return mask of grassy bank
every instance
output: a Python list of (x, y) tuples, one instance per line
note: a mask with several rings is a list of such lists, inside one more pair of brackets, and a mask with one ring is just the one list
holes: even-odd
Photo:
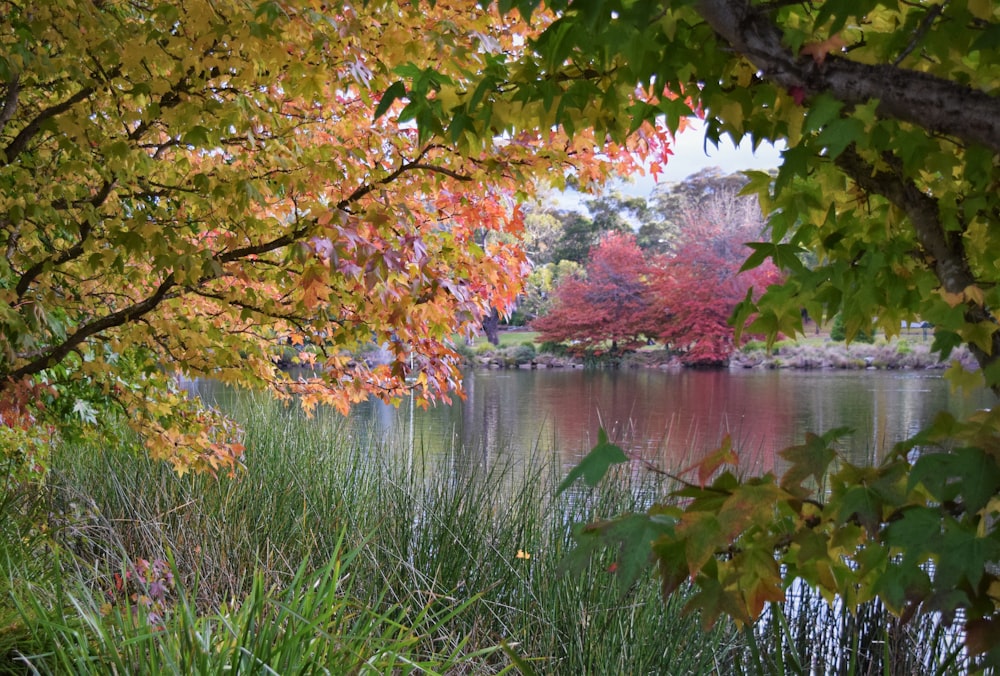
[[(513, 664), (500, 645), (505, 642), (540, 673), (706, 673), (716, 670), (737, 639), (729, 628), (701, 634), (696, 616), (680, 616), (681, 598), (664, 605), (652, 578), (620, 597), (606, 560), (567, 573), (560, 568), (570, 541), (569, 524), (640, 506), (657, 488), (626, 477), (599, 490), (553, 498), (554, 477), (543, 458), (535, 467), (423, 466), (418, 455), (412, 466), (392, 448), (357, 446), (333, 415), (310, 420), (263, 397), (247, 397), (234, 413), (247, 427), (246, 467), (235, 479), (174, 475), (168, 468), (117, 448), (67, 448), (57, 456), (50, 491), (30, 505), (34, 519), (46, 525), (31, 548), (20, 534), (4, 538), (11, 603), (5, 606), (7, 668), (17, 672), (25, 663), (43, 673), (61, 673), (72, 663), (91, 673), (213, 672), (236, 668), (253, 673), (278, 671), (499, 673)], [(4, 513), (10, 531), (30, 506), (10, 504)]]
[(232, 413), (247, 427), (245, 467), (236, 477), (176, 476), (167, 467), (119, 448), (77, 447), (60, 449), (48, 490), (30, 495), (8, 490), (0, 507), (0, 673), (411, 673), (490, 674), (525, 668), (541, 674), (716, 673), (918, 673), (959, 673), (961, 664), (948, 661), (959, 640), (930, 619), (901, 624), (875, 605), (854, 617), (802, 592), (766, 615), (756, 628), (742, 632), (725, 622), (703, 631), (697, 614), (683, 614), (684, 595), (663, 602), (651, 576), (620, 595), (608, 557), (570, 570), (564, 568), (572, 524), (640, 508), (666, 488), (650, 476), (624, 473), (597, 489), (553, 496), (562, 473), (544, 457), (529, 465), (467, 465), (469, 454), (433, 452), (408, 457), (382, 445), (359, 446), (334, 414), (308, 420), (264, 396), (241, 398)]

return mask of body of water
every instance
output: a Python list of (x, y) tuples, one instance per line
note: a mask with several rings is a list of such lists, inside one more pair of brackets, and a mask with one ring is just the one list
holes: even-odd
[(558, 452), (567, 466), (573, 464), (592, 447), (600, 427), (628, 451), (662, 467), (676, 469), (717, 448), (726, 433), (730, 435), (746, 469), (773, 469), (776, 450), (803, 442), (806, 432), (820, 433), (836, 427), (848, 427), (855, 431), (841, 444), (843, 453), (856, 462), (875, 462), (896, 443), (930, 424), (939, 411), (946, 410), (960, 416), (993, 404), (993, 395), (985, 390), (970, 395), (953, 392), (938, 372), (892, 371), (688, 370), (666, 372), (655, 370), (570, 370), (536, 371), (470, 371), (465, 378), (466, 399), (448, 406), (438, 405), (425, 410), (406, 402), (398, 408), (373, 401), (358, 407), (349, 419), (357, 434), (389, 439), (402, 446), (436, 452), (440, 449), (489, 462), (502, 453)]

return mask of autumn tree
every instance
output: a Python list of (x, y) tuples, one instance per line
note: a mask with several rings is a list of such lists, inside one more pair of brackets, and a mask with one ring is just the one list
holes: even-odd
[(617, 355), (643, 344), (649, 332), (647, 321), (649, 316), (646, 261), (632, 234), (613, 232), (604, 236), (599, 245), (591, 251), (584, 275), (566, 277), (556, 290), (553, 305), (550, 311), (532, 322), (532, 328), (540, 332), (540, 340), (571, 344), (571, 349), (583, 352), (606, 352)]
[[(474, 330), (492, 308), (508, 311), (527, 265), (515, 237), (476, 237), (476, 232), (519, 233), (522, 224), (517, 202), (553, 164), (596, 182), (631, 152), (625, 144), (609, 145), (587, 132), (482, 136), (454, 114), (445, 128), (436, 127), (425, 111), (409, 106), (397, 78), (409, 77), (411, 91), (440, 110), (452, 110), (455, 88), (475, 90), (469, 79), (503, 66), (539, 27), (462, 2), (438, 2), (432, 7), (383, 3), (329, 3), (222, 0), (148, 4), (116, 0), (76, 3), (57, 0), (41, 3), (0, 2), (0, 440), (3, 452), (26, 468), (42, 469), (46, 450), (59, 434), (78, 434), (121, 410), (155, 457), (171, 461), (180, 470), (231, 466), (242, 452), (238, 430), (176, 389), (176, 373), (298, 395), (306, 408), (325, 403), (343, 409), (373, 394), (391, 402), (411, 393), (423, 400), (446, 397), (461, 381), (451, 336)], [(274, 348), (284, 342), (303, 348), (302, 357), (318, 369), (315, 377), (294, 381), (274, 366)], [(352, 357), (355, 349), (372, 341), (387, 348), (389, 362), (371, 365)], [(649, 126), (647, 138), (630, 144), (639, 153), (661, 150), (665, 136)]]
[(563, 282), (575, 277), (582, 277), (584, 273), (583, 266), (567, 259), (534, 267), (524, 281), (522, 289), (522, 293), (517, 302), (516, 316), (526, 321), (531, 321), (550, 312), (557, 297), (557, 290)]
[(755, 197), (738, 195), (742, 184), (715, 180), (714, 187), (677, 203), (678, 238), (671, 253), (660, 258), (650, 277), (651, 307), (662, 328), (657, 336), (680, 353), (681, 361), (687, 365), (700, 366), (726, 365), (735, 347), (734, 329), (729, 320), (736, 307), (750, 294), (753, 299), (759, 297), (767, 287), (781, 280), (779, 273), (770, 261), (749, 271), (741, 271), (741, 267), (752, 251), (746, 244), (760, 238), (766, 226)]
[[(1000, 70), (1000, 6), (987, 2), (761, 2), (750, 0), (583, 2), (552, 0), (546, 7), (558, 15), (522, 56), (484, 79), (489, 96), (460, 98), (446, 114), (477, 118), (485, 128), (586, 131), (622, 143), (646, 120), (663, 117), (671, 128), (692, 113), (704, 116), (707, 140), (783, 141), (786, 145), (778, 174), (750, 173), (751, 185), (769, 216), (769, 231), (746, 261), (750, 269), (769, 259), (787, 274), (785, 283), (741, 304), (735, 324), (755, 316), (752, 327), (773, 336), (801, 332), (803, 307), (817, 320), (843, 312), (848, 335), (874, 326), (893, 337), (904, 320), (921, 319), (935, 324), (935, 347), (945, 359), (955, 345), (968, 344), (982, 368), (975, 375), (951, 368), (953, 383), (984, 384), (1000, 394), (1000, 268), (1000, 100), (995, 93)], [(838, 431), (808, 436), (803, 446), (783, 452), (791, 467), (781, 480), (771, 475), (741, 481), (722, 467), (733, 460), (733, 447), (724, 443), (677, 495), (646, 512), (592, 525), (583, 532), (585, 545), (620, 544), (623, 587), (651, 560), (656, 561), (666, 593), (693, 579), (697, 591), (690, 603), (709, 625), (722, 613), (749, 623), (796, 578), (852, 603), (876, 596), (905, 618), (919, 611), (936, 611), (951, 619), (962, 610), (967, 647), (990, 665), (1000, 666), (999, 532), (995, 525), (1000, 489), (1000, 411), (992, 410), (960, 423), (943, 414), (933, 428), (901, 444), (882, 466), (860, 468), (841, 462), (831, 474)], [(500, 5), (525, 17), (537, 14), (539, 1), (515, 0)], [(602, 443), (597, 465), (622, 458), (621, 450)], [(515, 101), (532, 112), (519, 118), (506, 114)], [(815, 267), (801, 264), (803, 250), (816, 255)]]

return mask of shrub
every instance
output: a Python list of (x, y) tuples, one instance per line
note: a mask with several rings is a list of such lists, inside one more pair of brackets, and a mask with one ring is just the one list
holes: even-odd
[[(842, 341), (846, 340), (846, 326), (841, 314), (837, 314), (834, 318), (833, 324), (831, 328), (830, 335), (831, 339), (837, 341)], [(852, 339), (854, 342), (873, 343), (875, 338), (874, 333), (862, 330), (858, 330)]]
[(519, 365), (529, 363), (536, 357), (536, 349), (532, 343), (526, 343), (519, 345), (510, 347), (505, 350), (505, 362), (509, 365)]
[(542, 353), (551, 354), (557, 356), (565, 356), (568, 352), (566, 346), (560, 342), (552, 341), (544, 341), (537, 350)]

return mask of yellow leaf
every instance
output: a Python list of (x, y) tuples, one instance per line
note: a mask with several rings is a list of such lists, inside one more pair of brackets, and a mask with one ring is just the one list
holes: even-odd
[(968, 11), (978, 19), (985, 21), (989, 21), (993, 18), (994, 10), (994, 4), (993, 0), (969, 0), (968, 5)]
[(983, 306), (985, 301), (984, 297), (984, 293), (982, 289), (975, 285), (968, 285), (963, 291), (963, 296), (966, 301), (970, 301), (980, 306)]
[(960, 332), (960, 335), (969, 343), (975, 345), (987, 354), (992, 354), (992, 337), (998, 328), (996, 324), (988, 321), (985, 321), (974, 324), (966, 324)]
[(956, 307), (964, 302), (964, 294), (948, 292), (942, 289), (940, 292), (942, 298), (950, 307)]

